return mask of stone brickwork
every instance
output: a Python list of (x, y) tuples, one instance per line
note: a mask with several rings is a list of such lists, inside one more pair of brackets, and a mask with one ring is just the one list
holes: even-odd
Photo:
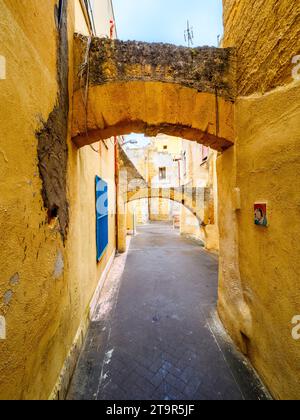
[[(116, 81), (152, 81), (176, 83), (203, 92), (213, 93), (217, 90), (219, 95), (230, 100), (234, 99), (234, 84), (232, 70), (233, 49), (229, 48), (225, 49), (209, 47), (190, 48), (160, 43), (144, 43), (146, 42), (112, 40), (104, 38), (92, 38), (89, 57), (89, 78), (91, 85), (99, 85)], [(83, 53), (87, 46), (87, 38), (77, 34), (75, 43), (83, 43)]]
[(75, 144), (80, 147), (114, 136), (129, 134), (132, 132), (143, 133), (151, 137), (161, 133), (201, 143), (221, 152), (233, 145), (235, 138), (233, 128), (233, 109), (235, 97), (235, 54), (233, 49), (209, 48), (188, 48), (165, 44), (151, 44), (133, 41), (127, 42), (96, 38), (90, 39), (81, 35), (75, 35), (74, 74), (78, 76), (74, 81), (72, 138)]

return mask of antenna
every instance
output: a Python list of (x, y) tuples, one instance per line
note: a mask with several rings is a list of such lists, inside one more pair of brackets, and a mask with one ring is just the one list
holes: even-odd
[(188, 47), (192, 47), (190, 46), (193, 45), (194, 35), (193, 31), (193, 27), (190, 27), (189, 21), (187, 21), (187, 28), (184, 32), (184, 37), (185, 41), (188, 45)]

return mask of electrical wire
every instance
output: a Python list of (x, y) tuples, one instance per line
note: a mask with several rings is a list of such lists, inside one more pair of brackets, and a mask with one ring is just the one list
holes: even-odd
[[(80, 65), (78, 74), (80, 79), (80, 88), (82, 100), (84, 105), (85, 113), (85, 132), (87, 139), (88, 137), (87, 116), (88, 91), (89, 87), (89, 75), (90, 71), (89, 60), (90, 49), (92, 40), (92, 36), (89, 36), (86, 50), (83, 63)], [(90, 147), (94, 152), (98, 153), (101, 151), (96, 149), (95, 149), (91, 144)], [(84, 77), (85, 75), (85, 81), (83, 85), (83, 82)]]
[[(85, 110), (85, 132), (87, 138), (88, 136), (87, 111), (88, 101), (89, 80), (90, 70), (89, 58), (92, 39), (92, 37), (96, 35), (96, 29), (93, 10), (91, 6), (90, 0), (84, 0), (91, 22), (92, 30), (93, 34), (89, 36), (87, 44), (86, 52), (85, 53), (84, 62), (80, 65), (78, 74), (80, 79), (80, 89), (83, 102)], [(113, 4), (112, 0), (108, 0), (109, 4), (110, 4), (111, 10), (113, 16), (114, 24), (115, 22), (115, 16)], [(99, 153), (101, 149), (97, 150), (91, 144), (90, 147), (94, 152)], [(103, 142), (108, 151), (108, 147), (104, 140), (99, 140)], [(117, 38), (117, 29), (115, 24), (114, 28)], [(84, 74), (85, 76), (85, 85), (83, 85)], [(116, 142), (114, 139), (113, 144), (114, 142), (114, 146)]]

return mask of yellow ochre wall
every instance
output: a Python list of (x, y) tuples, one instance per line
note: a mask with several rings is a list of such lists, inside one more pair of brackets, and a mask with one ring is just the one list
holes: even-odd
[[(70, 216), (69, 232), (64, 245), (57, 224), (49, 226), (41, 194), (42, 184), (39, 176), (36, 132), (56, 105), (58, 91), (56, 62), (57, 52), (57, 31), (54, 19), (55, 0), (0, 0), (1, 19), (0, 28), (0, 55), (7, 58), (7, 78), (0, 81), (0, 232), (0, 315), (5, 317), (7, 330), (6, 340), (0, 340), (0, 399), (43, 399), (51, 396), (76, 335), (84, 332), (88, 318), (90, 302), (104, 268), (115, 249), (114, 186), (114, 166), (113, 145), (107, 141), (109, 151), (102, 145), (100, 155), (89, 147), (78, 151), (68, 137), (68, 167), (67, 188)], [(228, 330), (252, 361), (275, 397), (300, 399), (300, 343), (291, 338), (292, 316), (300, 314), (299, 283), (299, 217), (300, 83), (292, 79), (292, 57), (299, 53), (299, 0), (238, 1), (224, 0), (225, 35), (223, 45), (237, 47), (237, 75), (239, 96), (235, 108), (236, 145), (218, 157), (219, 191), (220, 262), (219, 313)], [(97, 173), (110, 183), (110, 245), (100, 265), (95, 263), (95, 215), (94, 178)], [(253, 203), (260, 200), (268, 202), (270, 226), (264, 230), (253, 225)], [(72, 84), (72, 48), (74, 25), (74, 2), (69, 0), (68, 20), (70, 61), (70, 88)]]
[[(46, 399), (50, 397), (77, 333), (84, 334), (89, 314), (89, 305), (103, 270), (115, 248), (115, 237), (114, 146), (108, 142), (109, 151), (101, 145), (101, 156), (88, 147), (78, 151), (68, 137), (68, 162), (67, 191), (70, 215), (69, 232), (64, 246), (57, 224), (49, 226), (41, 194), (42, 184), (39, 176), (36, 131), (40, 128), (41, 120), (47, 120), (56, 103), (58, 91), (56, 59), (58, 38), (54, 17), (55, 0), (0, 0), (1, 19), (0, 28), (0, 55), (5, 56), (7, 63), (7, 79), (0, 81), (0, 232), (0, 315), (5, 317), (7, 331), (6, 340), (0, 340), (0, 399)], [(110, 245), (100, 265), (96, 265), (95, 230), (95, 174), (110, 182), (109, 194), (110, 208)], [(72, 47), (74, 27), (74, 2), (69, 0), (68, 19), (70, 85), (72, 87)]]
[[(292, 338), (292, 318), (300, 313), (299, 207), (300, 197), (300, 82), (292, 79), (292, 58), (300, 52), (300, 6), (298, 0), (237, 1), (223, 0), (225, 32), (223, 47), (234, 46), (237, 50), (237, 65), (238, 97), (235, 108), (236, 144), (218, 158), (220, 238), (220, 255), (219, 313), (230, 333), (248, 355), (276, 399), (300, 399), (300, 343)], [(254, 225), (253, 206), (256, 201), (268, 202), (269, 228), (261, 228)]]

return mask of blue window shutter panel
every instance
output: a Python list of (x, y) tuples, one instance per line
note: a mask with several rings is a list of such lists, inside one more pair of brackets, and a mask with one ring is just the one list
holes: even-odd
[(108, 184), (104, 180), (97, 176), (96, 176), (95, 180), (96, 188), (96, 234), (97, 256), (97, 261), (100, 261), (108, 245)]

